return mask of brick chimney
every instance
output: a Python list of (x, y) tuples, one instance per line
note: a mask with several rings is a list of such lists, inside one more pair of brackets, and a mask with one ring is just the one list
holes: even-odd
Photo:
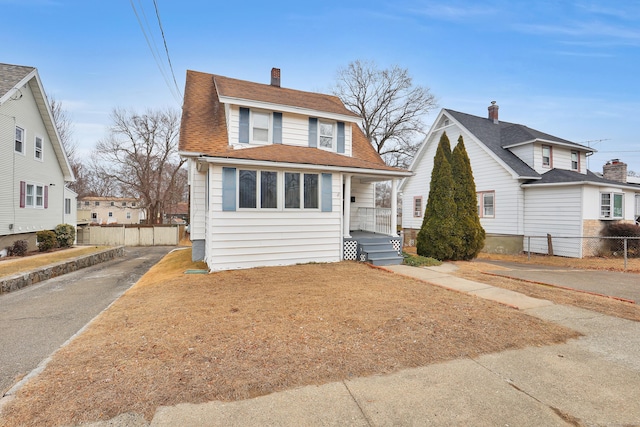
[(603, 167), (603, 178), (609, 180), (625, 183), (627, 183), (627, 164), (623, 163), (618, 159), (614, 159), (607, 162)]
[(498, 118), (498, 113), (499, 107), (500, 106), (496, 105), (496, 101), (491, 101), (491, 105), (488, 108), (488, 118), (493, 121), (494, 125), (499, 123)]
[(281, 83), (281, 72), (279, 68), (272, 68), (271, 73), (271, 85), (276, 87), (280, 87)]

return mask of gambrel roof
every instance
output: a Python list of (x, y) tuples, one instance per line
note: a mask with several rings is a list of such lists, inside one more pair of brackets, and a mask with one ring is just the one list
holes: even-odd
[[(409, 175), (406, 170), (387, 166), (367, 139), (358, 125), (359, 117), (345, 108), (340, 100), (335, 96), (289, 89), (276, 86), (244, 81), (206, 73), (188, 70), (187, 74), (179, 144), (179, 150), (184, 155), (298, 164), (305, 164), (396, 172), (405, 175)], [(352, 144), (352, 157), (315, 148), (277, 144), (236, 149), (229, 146), (225, 107), (225, 102), (237, 105), (253, 106), (257, 103), (274, 111), (282, 111), (318, 117), (331, 117), (345, 122), (345, 126), (351, 126)]]

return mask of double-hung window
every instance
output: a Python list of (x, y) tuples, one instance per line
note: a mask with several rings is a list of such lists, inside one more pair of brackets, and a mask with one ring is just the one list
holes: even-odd
[(331, 122), (319, 121), (319, 147), (326, 150), (335, 151), (335, 143), (336, 139), (334, 133), (335, 128), (335, 124)]
[(542, 145), (542, 166), (546, 168), (551, 168), (552, 166), (552, 147), (548, 145)]
[(23, 154), (24, 154), (24, 139), (25, 133), (24, 129), (17, 126), (16, 125), (15, 132), (15, 144), (14, 148), (16, 153), (17, 152)]
[(622, 219), (624, 215), (623, 214), (623, 203), (624, 195), (621, 193), (601, 193), (600, 206), (600, 217), (604, 219)]
[(269, 142), (270, 122), (270, 113), (252, 111), (252, 136), (251, 140), (255, 142)]
[(43, 161), (43, 139), (40, 137), (36, 136), (35, 139), (34, 150), (35, 148), (34, 156), (36, 160)]
[(580, 167), (580, 161), (579, 152), (577, 151), (571, 151), (571, 170), (575, 171), (579, 171)]
[(282, 128), (283, 116), (281, 112), (260, 111), (244, 107), (239, 107), (239, 125), (238, 142), (242, 144), (254, 144), (263, 145), (269, 143), (278, 144), (282, 144)]
[(489, 191), (487, 192), (481, 192), (477, 193), (477, 198), (478, 214), (480, 218), (495, 218), (495, 191)]
[(413, 204), (414, 204), (413, 208), (414, 214), (413, 216), (417, 218), (421, 218), (423, 216), (422, 213), (422, 197), (416, 196), (415, 196), (413, 200)]
[(238, 204), (239, 208), (252, 208), (273, 209), (277, 208), (278, 193), (277, 188), (277, 172), (248, 170), (239, 170), (238, 195)]
[[(36, 184), (28, 183), (21, 182), (21, 203), (21, 207), (40, 208), (45, 208), (46, 206), (45, 200), (46, 196), (45, 186)], [(24, 188), (24, 193), (22, 190)]]

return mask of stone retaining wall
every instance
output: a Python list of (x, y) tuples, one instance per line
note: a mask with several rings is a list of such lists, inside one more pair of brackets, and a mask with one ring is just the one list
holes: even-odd
[(111, 248), (91, 254), (72, 258), (68, 260), (45, 266), (39, 269), (10, 276), (0, 278), (0, 294), (17, 290), (30, 285), (84, 268), (114, 259), (114, 258), (124, 256), (124, 245), (119, 247)]

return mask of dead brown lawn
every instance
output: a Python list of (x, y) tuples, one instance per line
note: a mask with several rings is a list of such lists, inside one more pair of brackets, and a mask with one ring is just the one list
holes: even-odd
[(607, 264), (605, 259), (601, 259), (595, 264), (590, 264), (588, 259), (574, 260), (558, 257), (547, 257), (543, 256), (533, 257), (528, 262), (526, 256), (517, 256), (482, 254), (477, 260), (470, 262), (456, 262), (454, 263), (460, 269), (452, 274), (464, 278), (512, 290), (537, 298), (546, 299), (558, 304), (570, 305), (587, 309), (613, 316), (635, 321), (640, 321), (640, 305), (614, 299), (571, 290), (567, 290), (539, 283), (535, 283), (491, 274), (490, 272), (503, 269), (498, 266), (484, 262), (482, 260), (498, 260), (528, 263), (532, 265), (548, 265), (572, 268), (581, 268), (588, 269), (597, 265), (599, 269), (610, 270), (622, 270), (622, 264), (618, 269), (617, 264), (621, 261), (616, 259)]
[(4, 411), (0, 425), (63, 425), (110, 418), (125, 412), (142, 413), (149, 421), (158, 406), (189, 402), (244, 399), (294, 387), (338, 381), (348, 378), (389, 373), (402, 369), (508, 349), (557, 343), (578, 336), (577, 332), (526, 315), (514, 309), (356, 263), (316, 264), (222, 272), (208, 275), (184, 275), (183, 270), (203, 267), (190, 262), (190, 249), (168, 255), (70, 344), (56, 353), (44, 372), (23, 387)]
[(0, 276), (5, 276), (15, 274), (32, 270), (36, 268), (66, 260), (70, 258), (86, 255), (107, 249), (109, 247), (103, 246), (90, 246), (86, 247), (74, 247), (66, 249), (62, 249), (51, 252), (44, 253), (34, 252), (29, 253), (24, 257), (11, 257), (0, 260)]

